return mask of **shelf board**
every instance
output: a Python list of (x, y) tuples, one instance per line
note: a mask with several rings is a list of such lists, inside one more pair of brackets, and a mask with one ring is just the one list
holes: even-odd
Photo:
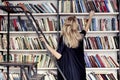
[[(10, 34), (36, 34), (36, 32), (34, 31), (10, 31)], [(53, 34), (61, 32), (59, 31), (43, 31), (43, 33), (48, 34)], [(7, 34), (7, 32), (5, 31), (0, 31), (0, 33)], [(39, 31), (39, 33), (40, 33), (40, 32)]]
[[(105, 13), (95, 13), (95, 16), (114, 16), (119, 14), (119, 12), (109, 12)], [(82, 16), (89, 15), (89, 13), (59, 13), (59, 15), (64, 16), (71, 16), (69, 15), (73, 16), (71, 15)], [(58, 14), (56, 13), (31, 13), (35, 16), (48, 16), (46, 15), (51, 16), (56, 16)], [(12, 16), (19, 16), (17, 15), (21, 16), (25, 16), (26, 15), (22, 13), (18, 13), (16, 14), (9, 14)], [(7, 16), (7, 13), (0, 13), (1, 16)]]
[[(57, 13), (32, 13), (33, 16), (57, 16)], [(15, 13), (17, 14), (13, 13), (15, 14), (10, 14), (10, 16), (25, 16), (25, 14), (23, 13)], [(1, 16), (7, 16), (7, 13), (0, 13)], [(29, 15), (29, 14), (28, 13), (28, 15)]]
[[(46, 52), (48, 50), (44, 50), (40, 49), (42, 50), (10, 50), (10, 52)], [(2, 50), (1, 48), (0, 52), (1, 51), (7, 52), (8, 51), (4, 49)]]
[(57, 68), (39, 68), (38, 66), (38, 70), (57, 70)]
[(83, 51), (90, 52), (108, 52), (115, 51), (119, 51), (119, 49), (86, 49)]
[[(38, 70), (57, 70), (57, 68), (39, 68), (38, 66)], [(17, 67), (10, 67), (11, 70), (16, 70), (20, 68)], [(6, 67), (1, 67), (0, 69), (6, 69)]]
[[(98, 33), (103, 34), (107, 33), (108, 35), (108, 33), (112, 34), (116, 33), (115, 34), (119, 32), (120, 31), (88, 31), (87, 34), (96, 34), (96, 33), (100, 34)], [(34, 31), (10, 31), (11, 34), (15, 34), (13, 33), (18, 34), (20, 33), (21, 34), (36, 34), (36, 32)], [(60, 33), (62, 31), (44, 31), (42, 32), (47, 34), (48, 33)], [(6, 31), (0, 31), (0, 33), (2, 33), (6, 34), (8, 32)]]
[[(100, 49), (102, 50), (98, 49), (92, 49), (94, 50), (90, 49), (84, 49), (85, 52), (112, 52), (110, 51), (114, 52), (115, 50), (115, 52), (120, 50), (118, 49)], [(10, 52), (46, 52), (48, 50), (44, 49), (45, 50), (39, 49), (41, 50), (10, 50)], [(8, 50), (4, 49), (0, 49), (0, 51), (2, 51), (6, 52)]]
[(118, 68), (86, 68), (86, 70), (118, 70), (120, 68), (116, 67)]
[[(59, 13), (59, 15), (64, 16), (71, 16), (69, 15), (73, 16), (71, 15), (82, 16), (89, 15), (89, 13)], [(105, 13), (95, 13), (95, 16), (112, 16), (113, 15), (114, 16), (119, 14), (119, 12), (109, 12)]]
[[(120, 68), (86, 68), (86, 70), (118, 70)], [(38, 66), (38, 70), (57, 70), (57, 68), (39, 68)], [(16, 67), (16, 68), (11, 67), (10, 69), (13, 70), (20, 69)], [(4, 69), (6, 69), (5, 66)], [(2, 67), (2, 69), (3, 69), (3, 68)]]
[(120, 31), (88, 31), (87, 34), (97, 34), (95, 33), (100, 34), (106, 34), (104, 33), (110, 34), (108, 33), (113, 34), (115, 34), (119, 32)]

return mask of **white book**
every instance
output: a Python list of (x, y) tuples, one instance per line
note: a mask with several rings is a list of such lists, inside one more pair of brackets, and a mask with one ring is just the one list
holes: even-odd
[(32, 50), (34, 50), (33, 42), (31, 41), (33, 41), (31, 37), (29, 39)]
[(55, 80), (55, 77), (51, 74), (49, 74), (49, 76), (50, 80)]
[(44, 8), (44, 10), (45, 8), (48, 13), (53, 13), (47, 4), (48, 3), (42, 3), (42, 5)]
[(61, 1), (59, 1), (59, 13), (61, 13), (61, 8), (62, 10), (61, 6), (61, 4), (62, 6)]
[(44, 19), (46, 31), (50, 31), (47, 18)]
[(73, 13), (77, 12), (76, 11), (75, 2), (74, 0), (72, 1), (73, 7), (72, 5), (73, 9)]
[(50, 80), (49, 76), (47, 75), (46, 74), (44, 80)]
[(39, 68), (40, 68), (41, 56), (43, 54), (40, 54), (38, 60), (38, 65), (37, 63), (38, 67)]
[(116, 49), (115, 42), (112, 35), (111, 37), (110, 35), (111, 40), (111, 44), (112, 44), (114, 49)]
[(112, 68), (116, 67), (114, 66), (116, 65), (112, 65), (114, 64), (112, 63), (110, 58), (108, 56), (107, 58)]
[(46, 54), (43, 54), (42, 57), (43, 57), (41, 63), (41, 68), (43, 68), (45, 64), (46, 58)]
[(110, 0), (106, 0), (108, 1), (107, 5), (110, 11), (110, 12), (114, 12), (113, 8), (111, 4)]
[(15, 80), (13, 78), (13, 74), (11, 73), (9, 74), (10, 80)]
[(57, 36), (55, 35), (50, 36), (54, 38), (51, 38), (53, 42), (55, 49), (57, 48), (57, 42), (58, 44), (57, 40)]
[(111, 80), (110, 79), (107, 75), (106, 73), (105, 75), (107, 78), (107, 80)]
[(13, 39), (15, 50), (18, 50), (19, 49), (18, 45), (17, 40), (14, 39), (17, 37), (13, 37)]
[(97, 79), (93, 76), (94, 75), (90, 73), (89, 75), (88, 73), (88, 75), (91, 80), (95, 80)]
[(40, 29), (43, 31), (42, 22), (41, 24), (41, 19), (36, 19), (38, 23)]
[(108, 58), (110, 62), (111, 62), (114, 67), (116, 67), (116, 66), (110, 58), (109, 56)]
[(112, 43), (110, 42), (112, 42), (111, 37), (112, 39), (112, 36), (108, 36), (108, 40), (110, 48), (110, 49), (114, 49), (114, 47)]
[(55, 13), (56, 13), (55, 9), (52, 7), (51, 3), (46, 3), (50, 8), (54, 14)]

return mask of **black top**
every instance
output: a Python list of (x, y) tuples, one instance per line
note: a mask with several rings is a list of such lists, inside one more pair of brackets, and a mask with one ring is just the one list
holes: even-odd
[[(62, 36), (59, 41), (58, 47), (57, 51), (63, 56), (61, 58), (57, 60), (58, 65), (63, 73), (67, 79), (68, 80), (86, 80), (86, 72), (85, 68), (84, 53), (83, 40), (84, 39), (80, 40), (79, 45), (77, 48), (70, 48), (65, 45), (63, 41)], [(83, 30), (79, 33), (81, 33), (82, 36), (83, 34), (83, 39), (86, 34), (86, 32), (87, 31)], [(58, 80), (64, 80), (60, 74), (58, 70)]]

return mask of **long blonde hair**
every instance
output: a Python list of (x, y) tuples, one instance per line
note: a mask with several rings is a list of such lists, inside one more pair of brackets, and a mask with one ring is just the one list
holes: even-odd
[(75, 16), (71, 16), (66, 19), (62, 28), (61, 35), (63, 36), (63, 40), (66, 45), (71, 48), (75, 48), (78, 47), (79, 43), (79, 42), (82, 38), (78, 30), (78, 24), (77, 20)]

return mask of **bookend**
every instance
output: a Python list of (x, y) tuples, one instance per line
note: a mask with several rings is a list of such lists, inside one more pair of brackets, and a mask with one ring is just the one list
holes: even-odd
[[(24, 71), (27, 78), (27, 80), (43, 80), (44, 76), (45, 75), (37, 74), (37, 71), (37, 63), (28, 63), (30, 64), (26, 63), (21, 63), (9, 62), (9, 34), (10, 30), (9, 32), (10, 28), (9, 30), (10, 26), (10, 21), (9, 23), (10, 19), (10, 13), (25, 13), (26, 17), (27, 17), (31, 24), (32, 26), (33, 24), (33, 29), (35, 30), (37, 35), (38, 35), (38, 39), (39, 38), (41, 34), (45, 39), (47, 43), (48, 43), (48, 42), (44, 34), (40, 28), (40, 32), (39, 34), (32, 21), (32, 20), (34, 21), (37, 27), (38, 26), (39, 26), (35, 20), (35, 19), (32, 14), (31, 12), (23, 10), (25, 9), (19, 6), (0, 6), (0, 10), (1, 9), (7, 12), (8, 14), (7, 18), (8, 16), (8, 23), (7, 38), (7, 62), (4, 62), (0, 63), (1, 66), (6, 66), (7, 68), (7, 80), (9, 80), (9, 67), (12, 66), (16, 66), (20, 67), (21, 79), (19, 80), (22, 80), (22, 72)], [(51, 58), (52, 59), (53, 59), (58, 70), (61, 74), (64, 80), (68, 80), (66, 78), (59, 67), (55, 59), (49, 51), (43, 42), (42, 41), (43, 46), (47, 49), (48, 53), (48, 54)], [(28, 71), (30, 69), (29, 73), (26, 72), (25, 67), (28, 67)], [(31, 70), (33, 70), (34, 74), (32, 77), (31, 73)], [(15, 9), (16, 9), (18, 8), (21, 10), (19, 11), (15, 11)], [(36, 71), (34, 71), (32, 66), (34, 66), (34, 67), (36, 70)], [(31, 21), (31, 17), (32, 19)]]

